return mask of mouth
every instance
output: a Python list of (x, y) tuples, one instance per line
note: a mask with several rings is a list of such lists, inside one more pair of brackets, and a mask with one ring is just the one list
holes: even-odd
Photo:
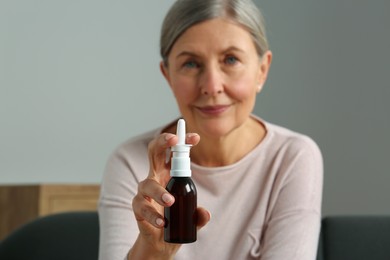
[(230, 105), (215, 105), (211, 106), (207, 106), (197, 107), (198, 110), (202, 113), (206, 115), (219, 115), (221, 114), (230, 108)]

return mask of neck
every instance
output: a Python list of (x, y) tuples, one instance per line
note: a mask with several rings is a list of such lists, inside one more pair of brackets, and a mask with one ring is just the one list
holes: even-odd
[(241, 126), (228, 134), (217, 139), (205, 136), (201, 136), (201, 142), (191, 149), (191, 160), (200, 165), (210, 167), (219, 167), (233, 164), (239, 161), (257, 146), (261, 142), (265, 135), (265, 127), (256, 120), (251, 118)]

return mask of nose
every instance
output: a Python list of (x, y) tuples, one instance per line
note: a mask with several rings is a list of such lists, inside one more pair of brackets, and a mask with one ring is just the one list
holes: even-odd
[(200, 85), (201, 93), (204, 95), (214, 96), (223, 93), (224, 89), (222, 73), (221, 72), (218, 68), (210, 67), (208, 68), (204, 68), (203, 72), (201, 74)]

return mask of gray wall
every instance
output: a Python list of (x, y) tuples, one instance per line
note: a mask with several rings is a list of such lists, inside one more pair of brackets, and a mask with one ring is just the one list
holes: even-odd
[(325, 165), (324, 214), (389, 214), (390, 182), (390, 151), (390, 115), (390, 85), (389, 81), (390, 67), (390, 1), (340, 0), (317, 1), (297, 0), (290, 1), (260, 1), (267, 21), (271, 47), (275, 58), (268, 83), (257, 103), (256, 111), (266, 119), (286, 126), (309, 135), (317, 141), (323, 153)]
[[(178, 115), (175, 102), (159, 71), (158, 41), (160, 24), (166, 11), (174, 0), (158, 2), (157, 9), (155, 1), (127, 1), (117, 2), (85, 0), (81, 1), (22, 1), (0, 0), (0, 184), (49, 182), (70, 183), (99, 183), (107, 157), (117, 144), (134, 135), (162, 124)], [(269, 79), (257, 102), (255, 113), (267, 120), (306, 134), (316, 140), (322, 150), (325, 164), (324, 214), (390, 214), (387, 200), (390, 196), (388, 185), (390, 181), (389, 161), (390, 105), (385, 100), (390, 98), (388, 75), (390, 71), (390, 34), (387, 27), (390, 23), (390, 1), (341, 0), (320, 1), (298, 0), (294, 1), (256, 1), (263, 9), (274, 59)]]
[(159, 30), (164, 15), (173, 1), (160, 1), (158, 9), (153, 1), (97, 1), (93, 0), (73, 1), (54, 1), (0, 0), (0, 125), (0, 183), (72, 182), (91, 183), (100, 182), (103, 169), (108, 156), (117, 144), (128, 138), (147, 129), (158, 126), (172, 119), (178, 114), (174, 100), (159, 71)]

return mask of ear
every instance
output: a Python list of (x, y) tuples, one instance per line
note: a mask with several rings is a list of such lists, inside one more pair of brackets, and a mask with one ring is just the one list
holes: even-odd
[(272, 52), (268, 50), (268, 51), (265, 52), (261, 58), (260, 63), (260, 68), (258, 76), (258, 87), (257, 92), (259, 93), (262, 89), (264, 84), (265, 84), (268, 74), (272, 61)]
[(170, 80), (168, 68), (166, 64), (162, 61), (160, 63), (160, 70), (163, 75), (164, 76), (168, 83), (170, 83)]

